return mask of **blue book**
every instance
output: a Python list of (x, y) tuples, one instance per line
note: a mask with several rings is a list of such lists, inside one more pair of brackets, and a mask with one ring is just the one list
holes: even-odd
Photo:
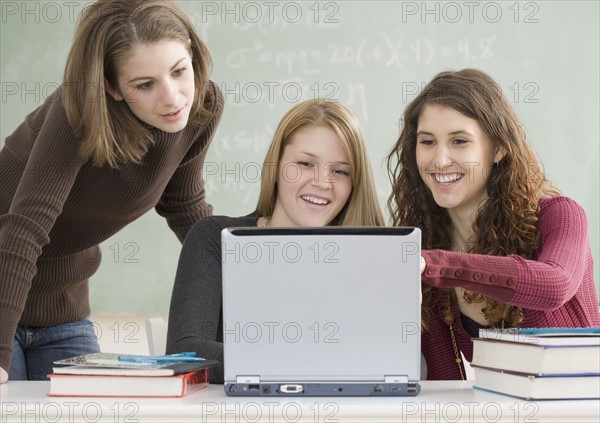
[(525, 343), (530, 343), (547, 346), (596, 346), (600, 347), (600, 328), (596, 327), (588, 328), (521, 328), (499, 329), (480, 329), (479, 334), (479, 339), (488, 339), (502, 341)]
[(507, 329), (509, 330), (513, 330), (520, 334), (543, 335), (573, 336), (571, 335), (579, 336), (584, 335), (582, 336), (592, 335), (600, 336), (600, 328), (596, 327), (584, 328), (565, 328), (561, 327), (559, 328), (523, 328)]
[(217, 366), (219, 362), (215, 360), (187, 361), (183, 360), (179, 361), (158, 361), (154, 360), (148, 361), (123, 361), (118, 358), (123, 355), (115, 353), (91, 353), (72, 357), (54, 362), (53, 374), (101, 375), (128, 376), (170, 376)]

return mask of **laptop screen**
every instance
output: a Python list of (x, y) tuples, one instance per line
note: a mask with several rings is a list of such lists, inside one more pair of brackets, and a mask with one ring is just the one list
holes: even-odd
[(225, 382), (248, 376), (257, 376), (262, 381), (384, 381), (387, 376), (404, 376), (411, 380), (420, 380), (420, 233), (417, 228), (385, 228), (323, 227), (319, 228), (229, 228), (222, 231), (224, 364)]

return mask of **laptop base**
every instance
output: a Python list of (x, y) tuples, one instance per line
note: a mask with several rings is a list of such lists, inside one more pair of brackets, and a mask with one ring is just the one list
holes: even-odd
[(401, 383), (387, 383), (365, 382), (359, 383), (337, 382), (304, 382), (280, 383), (269, 382), (251, 383), (239, 383), (225, 382), (224, 389), (227, 396), (250, 396), (254, 397), (259, 396), (295, 396), (293, 397), (302, 396), (416, 396), (420, 391), (420, 384), (417, 382)]

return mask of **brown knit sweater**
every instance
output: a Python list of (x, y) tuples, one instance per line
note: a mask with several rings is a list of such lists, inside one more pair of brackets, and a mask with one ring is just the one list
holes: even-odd
[(17, 324), (36, 326), (48, 326), (84, 319), (89, 315), (88, 280), (99, 267), (101, 255), (98, 245), (152, 208), (165, 218), (181, 242), (188, 230), (200, 218), (211, 214), (213, 208), (206, 203), (202, 168), (208, 147), (223, 111), (223, 96), (213, 83), (206, 100), (215, 115), (203, 126), (189, 125), (178, 133), (167, 133), (155, 128), (150, 129), (155, 141), (140, 164), (124, 164), (119, 168), (95, 167), (78, 156), (79, 140), (68, 123), (62, 101), (60, 88), (38, 108), (26, 117), (25, 121), (8, 137), (0, 155), (0, 366), (8, 371), (12, 353), (12, 345)]

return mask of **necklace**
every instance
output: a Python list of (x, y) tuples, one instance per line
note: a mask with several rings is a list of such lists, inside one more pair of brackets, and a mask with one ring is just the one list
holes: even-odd
[(453, 323), (448, 323), (449, 328), (451, 337), (452, 344), (455, 356), (455, 362), (456, 362), (460, 372), (461, 380), (465, 380), (465, 377), (463, 372), (462, 359), (459, 351), (458, 348), (455, 336), (453, 327)]
[(443, 314), (443, 318), (444, 322), (448, 325), (450, 333), (452, 345), (455, 357), (455, 363), (457, 364), (461, 378), (461, 380), (465, 380), (465, 377), (462, 364), (462, 360), (460, 352), (457, 343), (453, 326), (455, 322), (454, 310), (453, 309), (452, 304), (455, 303), (454, 297), (455, 293), (450, 291), (448, 294), (449, 295), (445, 309)]
[(268, 227), (269, 226), (270, 218), (271, 217), (264, 217), (263, 225), (264, 227)]
[[(450, 333), (451, 339), (452, 344), (455, 357), (455, 361), (459, 369), (461, 380), (466, 380), (463, 370), (461, 354), (460, 354), (457, 343), (453, 326), (455, 321), (454, 315), (451, 304), (453, 297), (451, 296), (446, 312), (445, 320), (448, 325)], [(501, 324), (501, 329), (505, 329), (505, 319), (502, 319)]]

